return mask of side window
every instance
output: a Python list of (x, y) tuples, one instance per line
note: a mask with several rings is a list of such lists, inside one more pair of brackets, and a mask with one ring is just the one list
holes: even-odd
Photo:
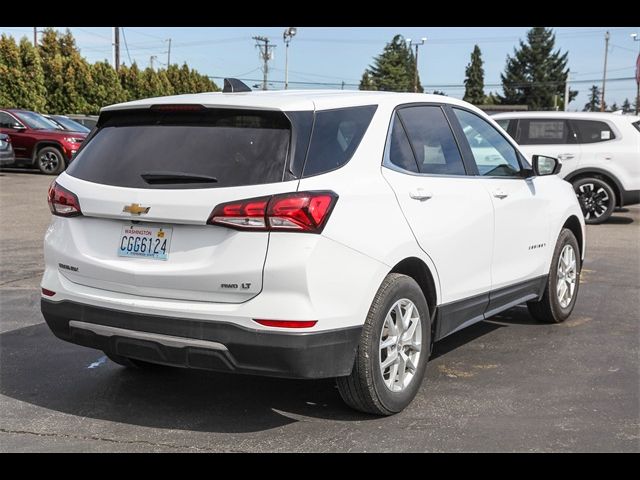
[(3, 112), (0, 112), (0, 128), (12, 128), (12, 127), (16, 122), (14, 118), (7, 114)]
[(519, 174), (520, 168), (515, 148), (490, 124), (480, 117), (467, 111), (454, 108), (455, 114), (467, 139), (480, 175), (487, 176), (515, 176)]
[(389, 137), (388, 159), (392, 164), (404, 170), (418, 173), (418, 167), (405, 131), (396, 114), (393, 120), (393, 124), (390, 139)]
[(616, 138), (614, 133), (606, 122), (587, 120), (570, 120), (575, 129), (578, 136), (578, 141), (581, 143), (594, 143), (607, 141)]
[(308, 153), (304, 168), (303, 177), (307, 177), (327, 172), (339, 168), (349, 161), (357, 148), (369, 125), (377, 107), (373, 105), (368, 106), (353, 107), (321, 111), (317, 111)]
[(405, 127), (414, 156), (420, 173), (429, 174), (456, 175), (466, 175), (463, 162), (451, 129), (441, 108), (437, 106), (419, 106), (400, 109), (397, 114)]
[(503, 130), (508, 131), (509, 125), (509, 124), (511, 120), (507, 119), (495, 119), (496, 122)]
[(575, 143), (575, 139), (570, 129), (567, 121), (562, 119), (521, 119), (519, 122), (518, 134), (516, 140), (521, 145), (535, 145), (564, 144)]

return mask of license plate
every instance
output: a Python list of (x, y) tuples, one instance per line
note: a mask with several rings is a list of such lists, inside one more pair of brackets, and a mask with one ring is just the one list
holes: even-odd
[(167, 260), (172, 236), (172, 227), (152, 227), (136, 225), (126, 225), (123, 226), (118, 246), (118, 256), (127, 257), (139, 257), (160, 260)]

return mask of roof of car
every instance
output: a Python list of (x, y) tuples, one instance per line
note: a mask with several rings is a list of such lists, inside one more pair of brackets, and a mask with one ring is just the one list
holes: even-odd
[(258, 91), (229, 93), (215, 92), (158, 97), (117, 104), (102, 108), (103, 111), (138, 108), (145, 108), (152, 105), (181, 104), (198, 104), (210, 107), (246, 108), (257, 109), (290, 111), (311, 110), (323, 110), (351, 106), (382, 104), (388, 104), (392, 105), (415, 102), (433, 102), (461, 104), (468, 105), (464, 102), (447, 96), (428, 94), (367, 91), (321, 90), (277, 90), (272, 91)]
[(576, 112), (554, 111), (527, 111), (525, 112), (518, 112), (498, 113), (491, 116), (495, 119), (506, 118), (556, 118), (595, 119), (610, 119), (612, 120), (624, 118), (632, 119), (636, 119), (640, 118), (634, 115), (630, 115), (610, 112)]

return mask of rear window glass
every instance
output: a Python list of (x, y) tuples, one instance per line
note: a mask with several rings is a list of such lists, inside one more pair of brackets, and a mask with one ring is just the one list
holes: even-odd
[(518, 143), (525, 145), (548, 144), (560, 144), (575, 143), (570, 132), (566, 120), (548, 119), (521, 119), (519, 123), (517, 139)]
[[(220, 109), (192, 112), (121, 111), (106, 115), (100, 128), (83, 147), (67, 171), (72, 176), (95, 183), (136, 188), (204, 188), (255, 185), (282, 181), (288, 157), (290, 140), (290, 124), (284, 113)], [(170, 178), (170, 173), (215, 178), (218, 182), (183, 182)], [(142, 176), (149, 178), (149, 174), (169, 176), (169, 180), (149, 183)]]
[(596, 143), (611, 140), (616, 138), (614, 133), (607, 123), (601, 121), (583, 120), (572, 120), (572, 124), (577, 132), (579, 143)]
[(327, 172), (339, 168), (348, 162), (357, 148), (369, 125), (377, 107), (373, 105), (368, 106), (354, 107), (320, 111), (316, 113), (312, 136), (306, 161), (303, 176), (307, 177)]
[(635, 121), (637, 122), (633, 122), (632, 124), (639, 132), (640, 130), (640, 121)]

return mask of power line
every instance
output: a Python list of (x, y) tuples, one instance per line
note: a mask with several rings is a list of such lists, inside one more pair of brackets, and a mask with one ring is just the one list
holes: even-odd
[(122, 34), (126, 52), (127, 52), (127, 56), (129, 61), (130, 66), (133, 62), (131, 60), (131, 59), (126, 38), (125, 33), (125, 28), (123, 27), (121, 27)]

